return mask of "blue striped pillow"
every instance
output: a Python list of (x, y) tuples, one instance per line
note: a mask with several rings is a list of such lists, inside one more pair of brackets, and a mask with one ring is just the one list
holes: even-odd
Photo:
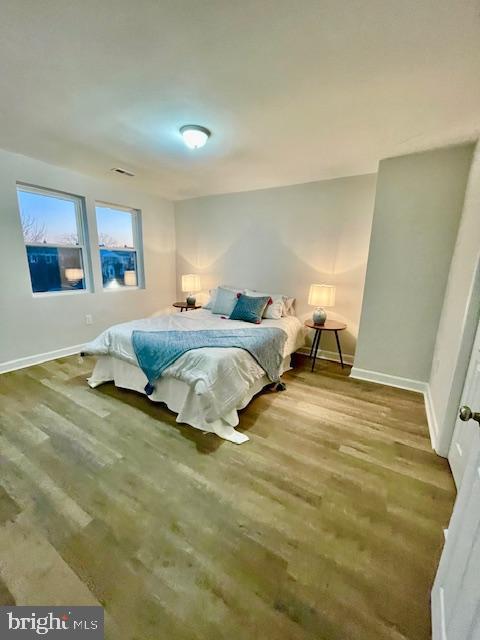
[(244, 294), (240, 294), (236, 304), (230, 316), (230, 319), (235, 320), (240, 320), (252, 323), (260, 324), (262, 320), (262, 316), (267, 306), (271, 301), (270, 296), (258, 297), (251, 297)]

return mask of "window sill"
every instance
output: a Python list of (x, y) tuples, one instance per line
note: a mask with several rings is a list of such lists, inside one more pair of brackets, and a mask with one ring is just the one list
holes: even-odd
[(120, 287), (103, 288), (103, 292), (106, 293), (114, 293), (129, 291), (138, 291), (145, 290), (145, 287), (133, 286), (118, 286)]
[(62, 296), (78, 295), (92, 293), (87, 289), (83, 289), (81, 290), (72, 291), (66, 290), (62, 291), (42, 292), (32, 292), (32, 297), (35, 298), (61, 297)]

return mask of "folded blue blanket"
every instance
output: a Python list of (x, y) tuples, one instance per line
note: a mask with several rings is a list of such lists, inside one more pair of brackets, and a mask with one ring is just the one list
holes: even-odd
[(288, 335), (281, 329), (269, 327), (263, 328), (220, 330), (179, 331), (132, 331), (132, 338), (133, 347), (140, 367), (148, 379), (148, 383), (144, 389), (148, 396), (154, 392), (154, 383), (171, 364), (187, 351), (207, 347), (237, 347), (246, 350), (264, 370), (268, 377), (273, 382), (279, 381), (285, 343)]

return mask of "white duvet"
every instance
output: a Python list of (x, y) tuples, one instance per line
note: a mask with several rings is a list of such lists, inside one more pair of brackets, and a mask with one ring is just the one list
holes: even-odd
[[(200, 413), (199, 420), (185, 420), (193, 426), (210, 431), (219, 432), (212, 426), (223, 420), (229, 422), (227, 418), (232, 412), (246, 404), (245, 399), (249, 396), (249, 392), (257, 393), (260, 380), (266, 377), (264, 371), (247, 351), (240, 348), (213, 348), (209, 347), (192, 350), (179, 357), (162, 375), (162, 383), (165, 388), (169, 380), (176, 379), (186, 384), (195, 395), (196, 412)], [(185, 330), (192, 331), (197, 330), (254, 327), (261, 331), (263, 327), (279, 327), (288, 334), (283, 353), (284, 359), (305, 343), (303, 326), (294, 315), (275, 320), (264, 319), (260, 325), (225, 319), (207, 310), (198, 310), (153, 317), (116, 325), (106, 330), (93, 341), (86, 345), (84, 349), (87, 353), (113, 357), (136, 367), (139, 375), (146, 379), (138, 366), (137, 360), (133, 350), (131, 336), (133, 330), (154, 331)], [(105, 366), (98, 363), (97, 367), (102, 370), (101, 375), (95, 370), (89, 381), (91, 386), (96, 386), (109, 379), (114, 379), (114, 375), (105, 375)], [(178, 410), (169, 404), (168, 397), (153, 398), (163, 401), (174, 410)], [(136, 389), (138, 385), (126, 385)]]

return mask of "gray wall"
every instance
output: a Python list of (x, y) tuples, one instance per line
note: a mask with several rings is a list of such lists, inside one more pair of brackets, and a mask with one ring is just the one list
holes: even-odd
[[(345, 353), (354, 355), (362, 297), (373, 209), (376, 175), (364, 175), (285, 187), (192, 199), (175, 203), (177, 254), (177, 286), (181, 297), (179, 279), (182, 273), (200, 273), (205, 290), (222, 283), (291, 295), (297, 299), (297, 313), (303, 319), (311, 316), (313, 310), (307, 303), (309, 284), (323, 282), (337, 285), (336, 307), (329, 310), (329, 317), (344, 320), (349, 327), (342, 337)], [(324, 350), (336, 351), (334, 340), (330, 336), (321, 339)]]
[(478, 145), (472, 162), (461, 222), (454, 251), (434, 352), (429, 384), (429, 400), (437, 453), (447, 456), (450, 445), (478, 321), (480, 305), (480, 149)]
[[(175, 294), (175, 249), (173, 205), (165, 200), (135, 190), (134, 183), (110, 180), (101, 181), (20, 155), (0, 151), (0, 253), (1, 257), (0, 282), (0, 367), (6, 362), (74, 346), (92, 339), (102, 330), (112, 324), (148, 315), (154, 311), (170, 304)], [(86, 201), (91, 253), (93, 266), (95, 291), (77, 294), (54, 294), (33, 298), (19, 214), (16, 191), (16, 181), (84, 196)], [(94, 205), (95, 199), (140, 209), (142, 213), (146, 288), (142, 290), (119, 290), (104, 292), (102, 288)], [(85, 323), (85, 314), (93, 315), (93, 325), (89, 326)]]
[(462, 210), (467, 179), (474, 145), (451, 147), (385, 160), (380, 163), (377, 181), (377, 190), (359, 335), (355, 363), (355, 368), (420, 381), (429, 381), (433, 350), (453, 251)]

